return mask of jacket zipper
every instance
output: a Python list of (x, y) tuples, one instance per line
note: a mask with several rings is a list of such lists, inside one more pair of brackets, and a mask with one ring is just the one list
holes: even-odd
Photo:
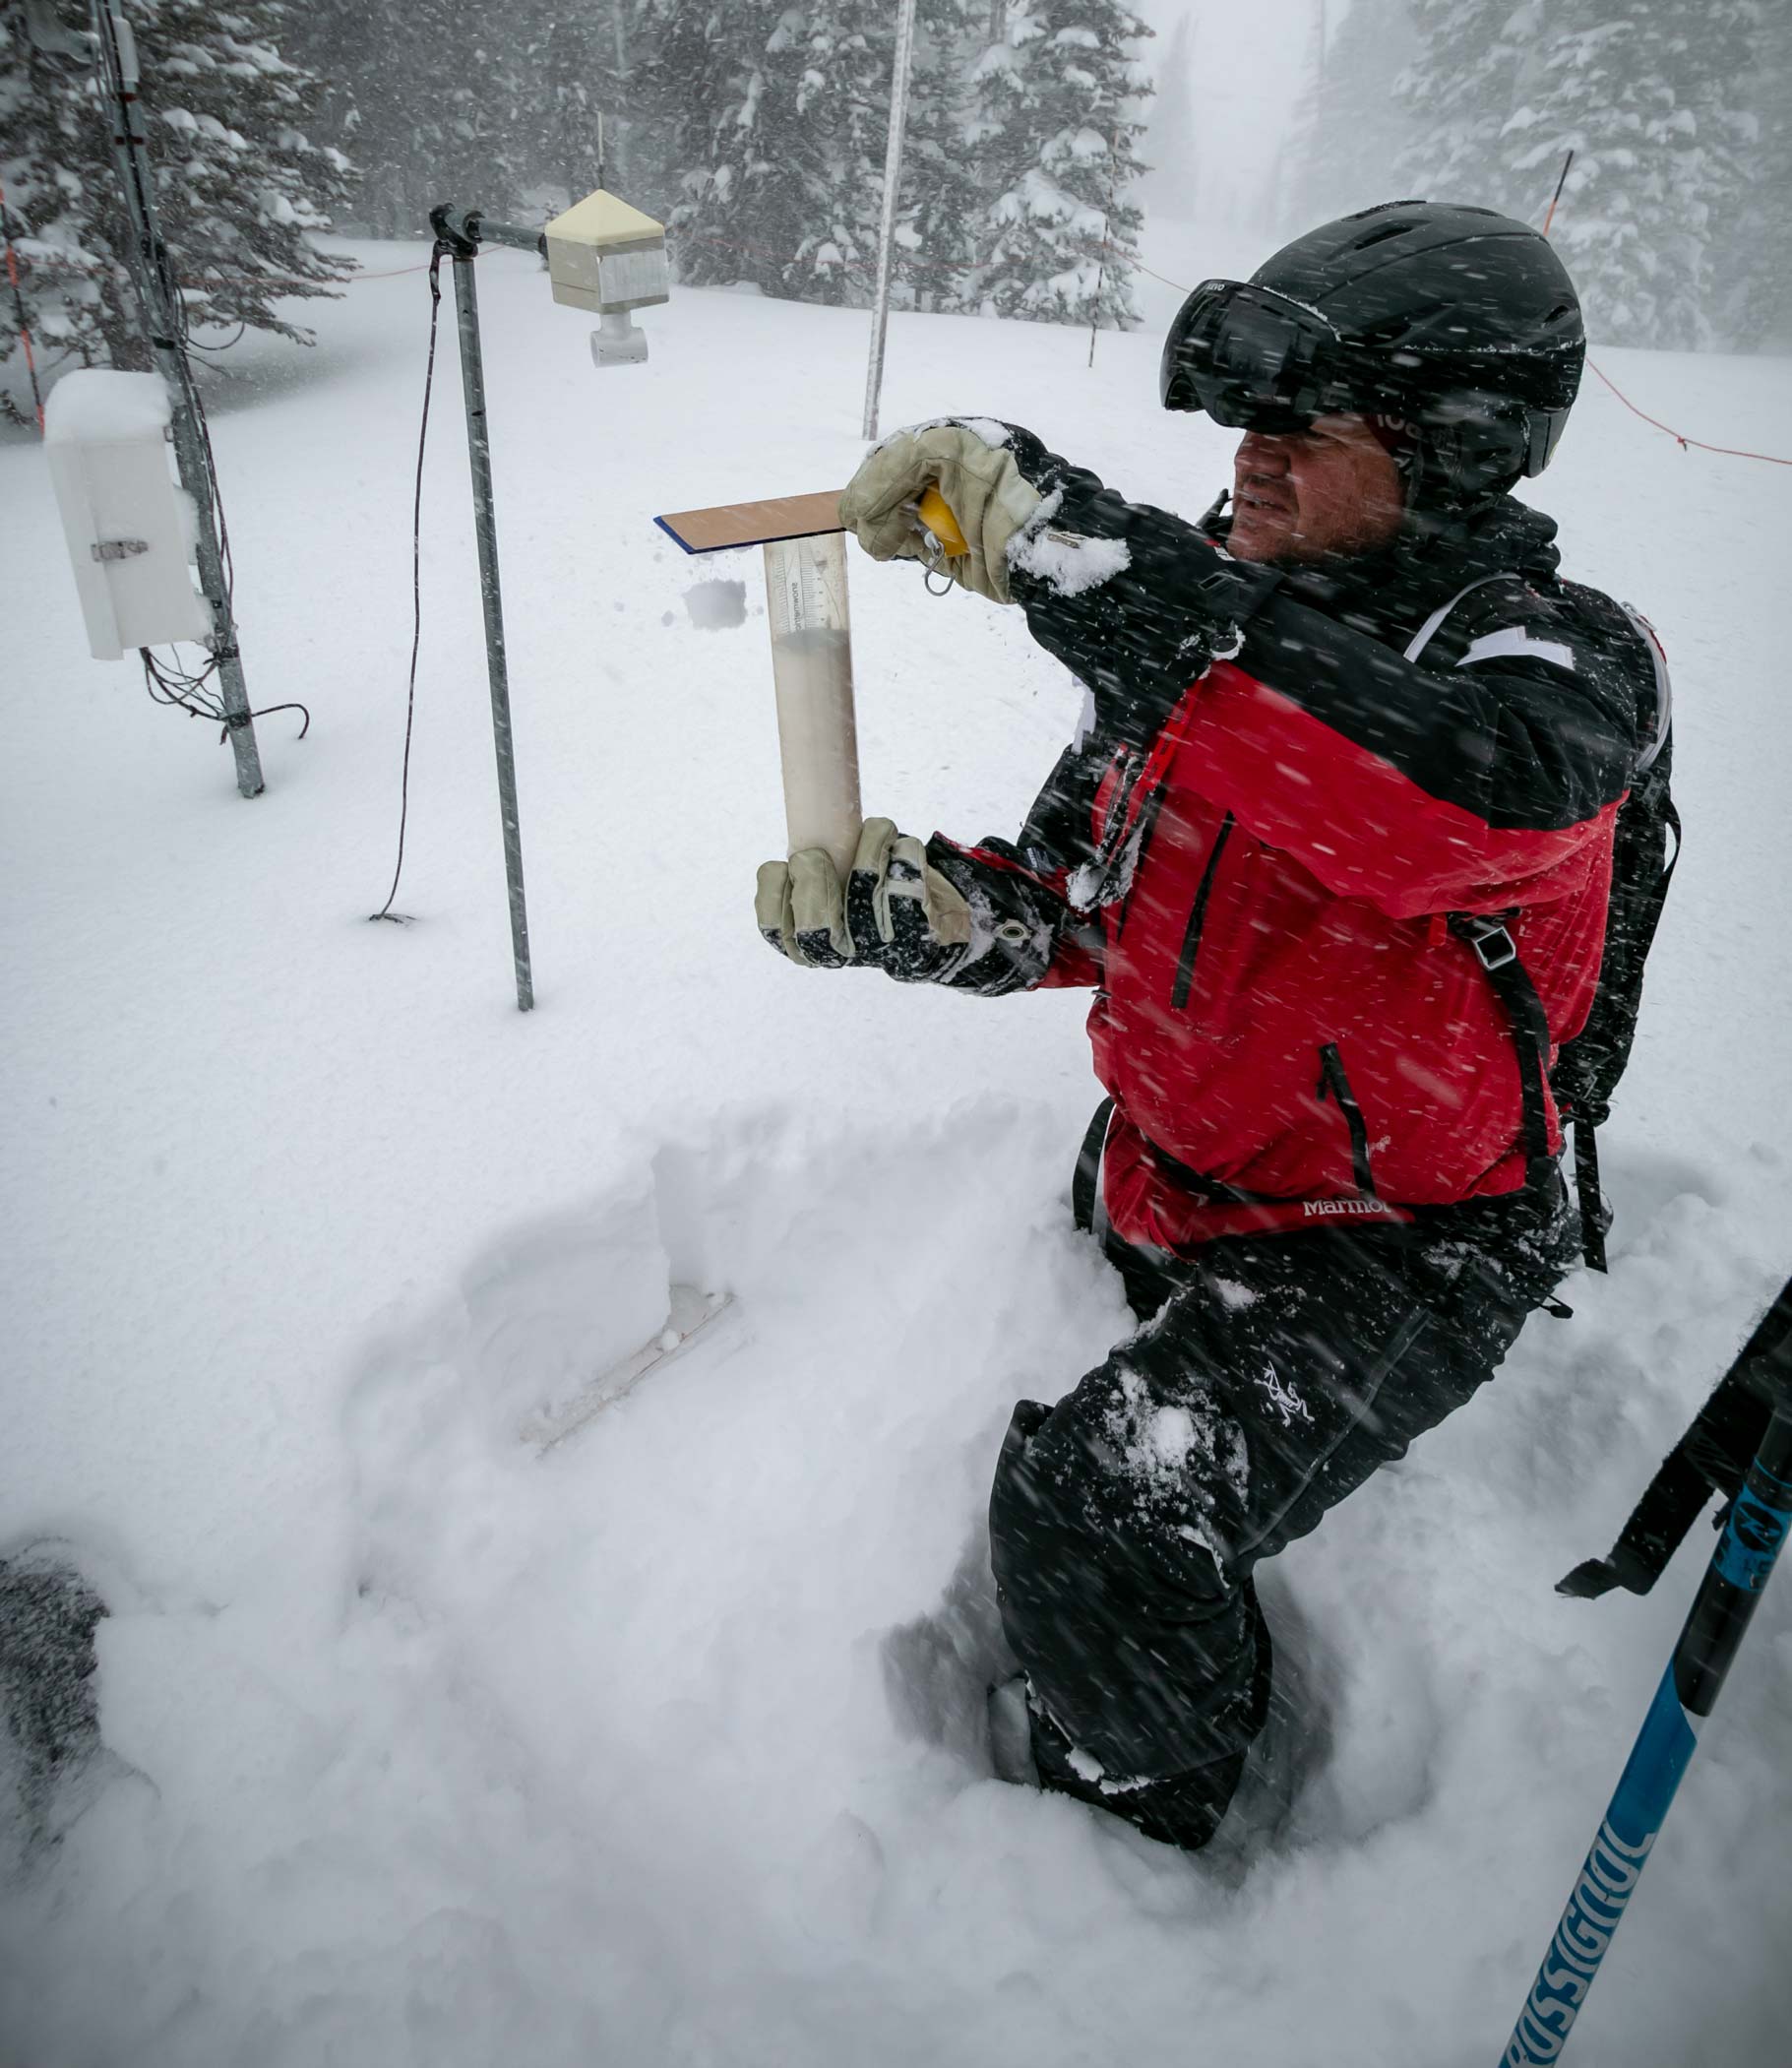
[(1323, 1104), (1329, 1092), (1345, 1120), (1350, 1137), (1353, 1168), (1358, 1192), (1369, 1200), (1377, 1197), (1371, 1165), (1366, 1122), (1349, 1085), (1337, 1043), (1326, 1043), (1320, 1050), (1322, 1073), (1316, 1095)]
[(1192, 982), (1193, 971), (1205, 921), (1205, 915), (1217, 867), (1235, 821), (1229, 809), (1224, 815), (1203, 872), (1188, 922), (1177, 967), (1172, 995), (1172, 1009), (1179, 1011), (1185, 1008)]
[(1152, 837), (1167, 794), (1167, 783), (1159, 782), (1143, 808), (1136, 828), (1137, 847), (1130, 876), (1115, 923), (1115, 936), (1117, 940), (1122, 936), (1131, 908), (1131, 893), (1143, 868), (1147, 847)]

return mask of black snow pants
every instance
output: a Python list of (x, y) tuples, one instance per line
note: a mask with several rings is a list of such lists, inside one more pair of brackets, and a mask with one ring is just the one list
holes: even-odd
[(1498, 1366), (1531, 1309), (1546, 1300), (1575, 1254), (1578, 1224), (1559, 1184), (1548, 1199), (1499, 1200), (1441, 1212), (1427, 1224), (1359, 1226), (1214, 1240), (1192, 1261), (1142, 1252), (1105, 1236), (1143, 1326), (1056, 1406), (1018, 1404), (998, 1463), (990, 1508), (992, 1555), (1006, 1634), (1028, 1678), (1034, 1751), (1042, 1782), (1126, 1817), (1152, 1837), (1195, 1849), (1212, 1837), (1269, 1709), (1271, 1650), (1251, 1573), (1468, 1399)]

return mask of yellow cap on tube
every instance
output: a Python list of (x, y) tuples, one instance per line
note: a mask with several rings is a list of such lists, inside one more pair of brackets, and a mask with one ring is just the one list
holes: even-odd
[(918, 515), (925, 528), (931, 532), (948, 557), (958, 557), (968, 550), (967, 542), (959, 529), (952, 510), (936, 485), (930, 484), (918, 503)]

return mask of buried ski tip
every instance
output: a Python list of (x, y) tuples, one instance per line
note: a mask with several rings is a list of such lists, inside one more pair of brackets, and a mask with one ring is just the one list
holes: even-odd
[(670, 1286), (668, 1318), (665, 1325), (636, 1350), (587, 1381), (567, 1399), (541, 1410), (525, 1422), (519, 1434), (542, 1454), (564, 1441), (604, 1410), (625, 1397), (649, 1374), (678, 1356), (707, 1326), (732, 1304), (732, 1295), (725, 1291), (706, 1292), (695, 1285), (675, 1283)]

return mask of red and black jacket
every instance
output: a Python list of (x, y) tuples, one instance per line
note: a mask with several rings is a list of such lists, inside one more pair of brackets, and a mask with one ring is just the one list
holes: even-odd
[[(1390, 1218), (1515, 1193), (1526, 1185), (1525, 1098), (1511, 1008), (1470, 939), (1475, 914), (1504, 924), (1541, 1007), (1550, 1052), (1584, 1022), (1598, 976), (1611, 876), (1613, 822), (1640, 751), (1638, 713), (1653, 699), (1653, 662), (1635, 625), (1602, 595), (1557, 580), (1553, 522), (1507, 499), (1345, 568), (1267, 576), (1229, 658), (1211, 659), (1213, 538), (1164, 511), (1128, 504), (1017, 430), (1016, 458), (1049, 496), (1056, 538), (1124, 540), (1126, 566), (1081, 590), (1016, 569), (1012, 585), (1036, 640), (1076, 671), (1091, 694), (1087, 728), (1061, 760), (1017, 842), (966, 847), (936, 836), (929, 853), (972, 903), (973, 949), (953, 983), (986, 992), (1067, 983), (1096, 987), (1089, 1022), (1096, 1071), (1116, 1102), (1102, 1165), (1105, 1209), (1122, 1237), (1171, 1251), (1231, 1230)], [(1529, 1174), (1561, 1144), (1558, 1116), (1536, 1084)]]

